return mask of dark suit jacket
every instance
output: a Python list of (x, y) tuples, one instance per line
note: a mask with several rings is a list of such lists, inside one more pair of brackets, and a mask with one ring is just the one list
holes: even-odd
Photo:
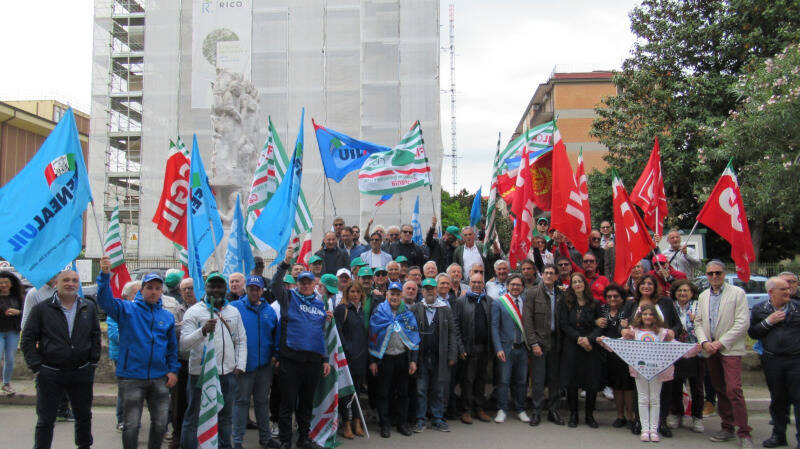
[[(449, 306), (437, 308), (439, 324), (438, 335), (439, 339), (438, 344), (438, 376), (439, 381), (448, 381), (450, 372), (448, 361), (457, 361), (458, 341), (457, 327), (453, 316), (453, 312)], [(418, 323), (418, 328), (422, 329), (423, 320), (426, 320), (425, 313), (425, 308), (423, 302), (418, 302), (409, 307)], [(419, 363), (423, 362), (422, 357), (424, 352), (422, 339), (419, 350)]]
[[(550, 297), (545, 288), (543, 283), (525, 291), (525, 299), (523, 305), (523, 326), (525, 330), (528, 344), (532, 347), (537, 344), (540, 346), (543, 351), (558, 350), (559, 344), (558, 337), (554, 341), (551, 337), (551, 321), (553, 312), (551, 305)], [(556, 284), (555, 288), (556, 304), (558, 303), (560, 291)], [(556, 315), (555, 320), (556, 335), (559, 329), (559, 321)]]
[(458, 324), (459, 336), (458, 354), (465, 353), (469, 355), (473, 353), (473, 348), (475, 333), (475, 323), (474, 321), (476, 305), (483, 307), (487, 318), (487, 328), (488, 342), (487, 351), (491, 346), (491, 308), (492, 300), (486, 297), (478, 304), (472, 302), (466, 295), (463, 295), (455, 301), (453, 310), (455, 319)]

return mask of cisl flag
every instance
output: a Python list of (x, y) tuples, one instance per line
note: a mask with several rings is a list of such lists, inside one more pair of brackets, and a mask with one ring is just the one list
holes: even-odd
[(748, 222), (736, 175), (733, 169), (731, 160), (726, 167), (721, 177), (717, 183), (703, 208), (697, 216), (697, 221), (704, 224), (713, 230), (731, 244), (731, 256), (736, 265), (737, 276), (744, 282), (748, 282), (750, 277), (750, 264), (755, 258)]
[(585, 213), (585, 205), (567, 155), (565, 146), (557, 128), (554, 133), (554, 139), (556, 143), (553, 150), (552, 169), (552, 181), (553, 179), (551, 218), (552, 228), (557, 230), (566, 236), (580, 253), (584, 255), (588, 250), (588, 242), (590, 226)]
[(616, 225), (614, 282), (623, 285), (627, 280), (632, 269), (655, 245), (645, 227), (642, 219), (632, 205), (622, 182), (616, 170), (612, 168), (613, 219)]
[(631, 192), (632, 202), (642, 208), (645, 222), (654, 233), (659, 235), (663, 235), (663, 221), (668, 213), (668, 208), (664, 186), (661, 166), (660, 149), (657, 137), (656, 136), (654, 144), (648, 163), (639, 178), (636, 184)]
[(119, 206), (115, 206), (110, 219), (108, 229), (105, 236), (104, 247), (104, 254), (109, 256), (111, 264), (111, 277), (110, 282), (113, 296), (116, 298), (123, 298), (122, 293), (122, 289), (126, 283), (132, 281), (124, 260), (123, 247), (120, 236), (121, 232), (119, 216)]
[(167, 160), (161, 197), (155, 214), (152, 220), (157, 226), (158, 230), (168, 239), (185, 248), (187, 247), (187, 206), (189, 198), (189, 183), (190, 161), (189, 153), (180, 138), (178, 138), (177, 145), (170, 140), (170, 154)]

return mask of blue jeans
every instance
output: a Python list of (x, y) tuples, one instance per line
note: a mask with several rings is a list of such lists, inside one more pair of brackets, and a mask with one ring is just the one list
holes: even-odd
[(3, 384), (9, 384), (11, 381), (14, 365), (14, 360), (20, 336), (19, 331), (7, 331), (5, 332), (0, 332), (0, 357), (2, 357), (4, 361), (3, 376)]
[(497, 406), (499, 410), (509, 412), (509, 387), (511, 386), (513, 390), (513, 396), (515, 408), (517, 412), (521, 412), (525, 410), (525, 401), (528, 360), (528, 350), (523, 346), (514, 348), (508, 353), (506, 353), (506, 362), (501, 362), (497, 360), (499, 371), (499, 379), (497, 385)]
[[(198, 445), (197, 430), (201, 397), (201, 389), (197, 384), (199, 375), (190, 375), (187, 385), (187, 409), (185, 413), (181, 434), (181, 449), (196, 449)], [(218, 414), (218, 449), (231, 449), (232, 415), (233, 407), (237, 391), (236, 379), (233, 372), (219, 377), (224, 403), (223, 409)]]
[(267, 442), (271, 439), (269, 420), (269, 397), (273, 374), (272, 366), (268, 365), (240, 375), (237, 379), (238, 391), (233, 412), (233, 442), (234, 446), (242, 444), (244, 438), (249, 412), (250, 398), (253, 397), (254, 407), (259, 434), (259, 441)]
[(444, 406), (444, 392), (446, 389), (445, 383), (438, 380), (438, 360), (425, 360), (420, 363), (417, 373), (417, 405), (416, 416), (417, 422), (424, 422), (426, 417), (428, 406), (430, 407), (433, 422), (443, 422)]

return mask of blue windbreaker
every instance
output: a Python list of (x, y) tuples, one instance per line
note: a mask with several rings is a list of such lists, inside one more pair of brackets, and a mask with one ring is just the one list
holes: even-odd
[(276, 314), (268, 302), (262, 299), (257, 306), (253, 306), (246, 295), (230, 303), (240, 312), (247, 338), (247, 356), (246, 371), (250, 372), (269, 364), (273, 356), (277, 356), (279, 346), (280, 328), (280, 323)]

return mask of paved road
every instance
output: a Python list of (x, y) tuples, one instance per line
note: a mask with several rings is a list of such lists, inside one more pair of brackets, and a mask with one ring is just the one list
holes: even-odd
[[(545, 423), (534, 429), (511, 417), (503, 425), (478, 422), (468, 426), (458, 422), (451, 423), (452, 432), (446, 433), (429, 430), (411, 437), (405, 437), (395, 432), (390, 439), (379, 438), (377, 426), (370, 425), (371, 438), (346, 441), (342, 448), (386, 448), (399, 449), (406, 448), (501, 449), (566, 448), (619, 449), (644, 444), (628, 431), (610, 428), (610, 424), (614, 417), (612, 412), (605, 411), (596, 414), (601, 427), (595, 430), (581, 424), (576, 430)], [(0, 411), (0, 449), (16, 449), (32, 447), (32, 436), (36, 418), (34, 406), (1, 406)], [(710, 432), (718, 429), (720, 419), (712, 417), (706, 420), (707, 434), (697, 434), (685, 429), (675, 430), (675, 437), (670, 439), (663, 438), (658, 447), (649, 445), (644, 447), (675, 448), (705, 448), (722, 449), (739, 447), (735, 442), (712, 443), (707, 440)], [(93, 425), (95, 442), (94, 448), (113, 449), (121, 447), (120, 434), (114, 430), (114, 409), (110, 407), (95, 407)], [(759, 448), (762, 440), (770, 435), (769, 417), (762, 412), (751, 415), (750, 423), (754, 428), (754, 441)], [(74, 449), (71, 423), (57, 423), (53, 449)], [(250, 429), (246, 434), (245, 448), (258, 448), (256, 432)], [(140, 447), (146, 447), (147, 419), (146, 412), (142, 419), (144, 427), (140, 433), (141, 442)]]

